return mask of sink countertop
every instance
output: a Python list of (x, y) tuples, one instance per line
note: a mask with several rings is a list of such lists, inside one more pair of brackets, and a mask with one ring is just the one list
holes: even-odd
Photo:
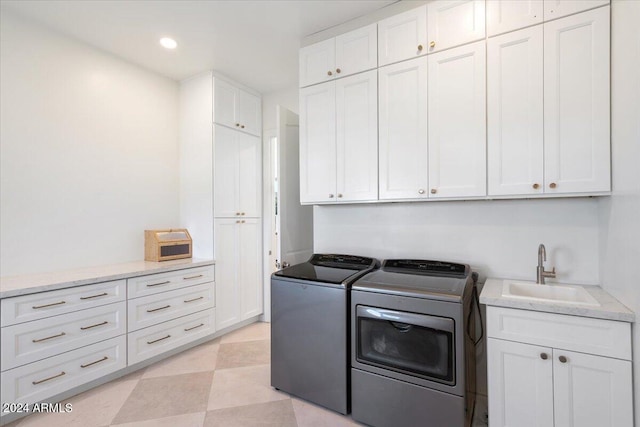
[[(635, 314), (615, 298), (598, 286), (592, 285), (586, 285), (582, 286), (601, 306), (588, 306), (549, 301), (531, 300), (524, 298), (511, 298), (502, 296), (503, 285), (504, 279), (487, 279), (480, 295), (480, 302), (489, 306), (494, 306), (562, 314), (629, 322), (634, 322), (635, 318)], [(549, 284), (538, 286), (555, 286), (550, 282)]]
[(55, 272), (15, 276), (0, 277), (0, 299), (17, 296), (103, 282), (124, 279), (152, 274), (169, 272), (188, 268), (214, 265), (216, 261), (209, 259), (199, 259), (188, 258), (160, 262), (138, 261)]

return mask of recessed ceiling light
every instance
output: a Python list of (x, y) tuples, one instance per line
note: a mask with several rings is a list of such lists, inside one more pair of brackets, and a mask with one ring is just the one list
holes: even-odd
[(171, 38), (165, 37), (160, 39), (160, 43), (164, 48), (171, 49), (175, 49), (177, 46), (177, 42)]

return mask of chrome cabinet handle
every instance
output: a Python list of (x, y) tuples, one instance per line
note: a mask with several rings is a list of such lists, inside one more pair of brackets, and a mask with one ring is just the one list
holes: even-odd
[(66, 375), (66, 374), (63, 370), (61, 373), (41, 380), (35, 381), (32, 382), (33, 385), (37, 385), (50, 380)]
[(147, 344), (151, 344), (167, 339), (171, 337), (171, 335), (167, 335), (167, 336), (151, 341), (147, 341)]
[(152, 287), (159, 286), (171, 283), (170, 281), (163, 281), (165, 282), (161, 282), (153, 284), (148, 284), (145, 286), (149, 287)]
[(202, 323), (200, 324), (189, 328), (185, 328), (184, 330), (185, 332), (193, 330), (198, 328), (204, 326), (204, 323)]
[(36, 343), (59, 337), (67, 335), (66, 334), (65, 332), (61, 332), (60, 334), (55, 335), (40, 339), (33, 339), (32, 342), (35, 343)]
[(424, 194), (425, 192), (425, 190), (423, 189), (419, 189), (418, 192), (420, 194)]
[(149, 313), (158, 311), (166, 309), (171, 307), (171, 305), (167, 305), (165, 306), (149, 310), (145, 310)]
[(108, 294), (109, 293), (105, 293), (107, 292), (91, 296), (85, 297), (80, 297), (81, 300), (84, 300), (96, 298), (109, 295)]
[(101, 359), (93, 362), (87, 363), (89, 364), (80, 365), (81, 368), (86, 368), (88, 367), (104, 361), (108, 360), (108, 358), (109, 357), (105, 356)]
[(32, 306), (32, 309), (39, 309), (53, 306), (65, 304), (67, 302), (65, 301), (61, 301), (59, 302), (53, 303), (37, 306)]
[(203, 274), (199, 274), (199, 275), (184, 277), (183, 276), (183, 280), (189, 280), (198, 278), (203, 277)]
[(199, 297), (187, 300), (184, 300), (184, 303), (188, 303), (203, 299), (204, 299), (204, 296), (201, 296)]
[(108, 321), (105, 321), (103, 322), (89, 326), (85, 327), (80, 327), (81, 330), (86, 330), (101, 326), (108, 324)]

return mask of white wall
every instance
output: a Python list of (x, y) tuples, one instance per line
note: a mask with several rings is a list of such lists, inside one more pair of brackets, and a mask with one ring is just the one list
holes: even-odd
[(81, 43), (24, 20), (3, 10), (0, 37), (0, 83), (1, 197), (0, 202), (1, 274), (5, 276), (143, 259), (143, 229), (178, 226), (178, 167), (177, 124), (178, 86), (176, 82), (156, 75)]
[[(601, 279), (603, 288), (615, 296), (636, 313), (636, 319), (640, 319), (640, 288), (638, 274), (638, 264), (640, 260), (640, 73), (640, 32), (636, 29), (640, 18), (640, 2), (614, 0), (612, 8), (612, 167), (613, 196), (600, 200), (601, 260)], [(635, 406), (635, 425), (640, 425), (640, 328), (637, 321), (632, 327), (633, 331)]]
[(262, 99), (263, 125), (263, 130), (275, 130), (277, 127), (277, 120), (276, 107), (279, 105), (286, 108), (295, 113), (298, 114), (299, 106), (299, 91), (296, 83), (295, 86), (276, 92), (264, 94)]
[(598, 217), (597, 200), (581, 198), (577, 199), (432, 202), (332, 206), (316, 206), (314, 212), (314, 251), (319, 252), (342, 252), (384, 258), (417, 258), (468, 263), (479, 273), (481, 283), (487, 277), (500, 277), (535, 280), (538, 244), (543, 242), (547, 249), (547, 267), (556, 266), (558, 281), (570, 283), (597, 284), (599, 279), (598, 262)]

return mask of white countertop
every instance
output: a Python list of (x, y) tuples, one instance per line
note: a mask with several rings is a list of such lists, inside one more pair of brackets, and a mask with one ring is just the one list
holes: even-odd
[[(630, 322), (634, 322), (635, 318), (635, 314), (615, 298), (598, 286), (594, 286), (588, 285), (582, 286), (590, 295), (596, 299), (600, 306), (589, 306), (575, 305), (568, 303), (511, 298), (502, 296), (503, 285), (504, 279), (487, 279), (480, 295), (480, 302), (489, 306), (496, 306), (545, 312), (621, 321)], [(552, 284), (548, 284), (543, 286), (555, 286)]]
[(140, 261), (91, 267), (79, 269), (29, 275), (0, 277), (0, 299), (17, 296), (102, 282), (123, 279), (157, 273), (168, 272), (188, 268), (215, 264), (214, 260), (188, 258), (175, 260), (158, 262)]

